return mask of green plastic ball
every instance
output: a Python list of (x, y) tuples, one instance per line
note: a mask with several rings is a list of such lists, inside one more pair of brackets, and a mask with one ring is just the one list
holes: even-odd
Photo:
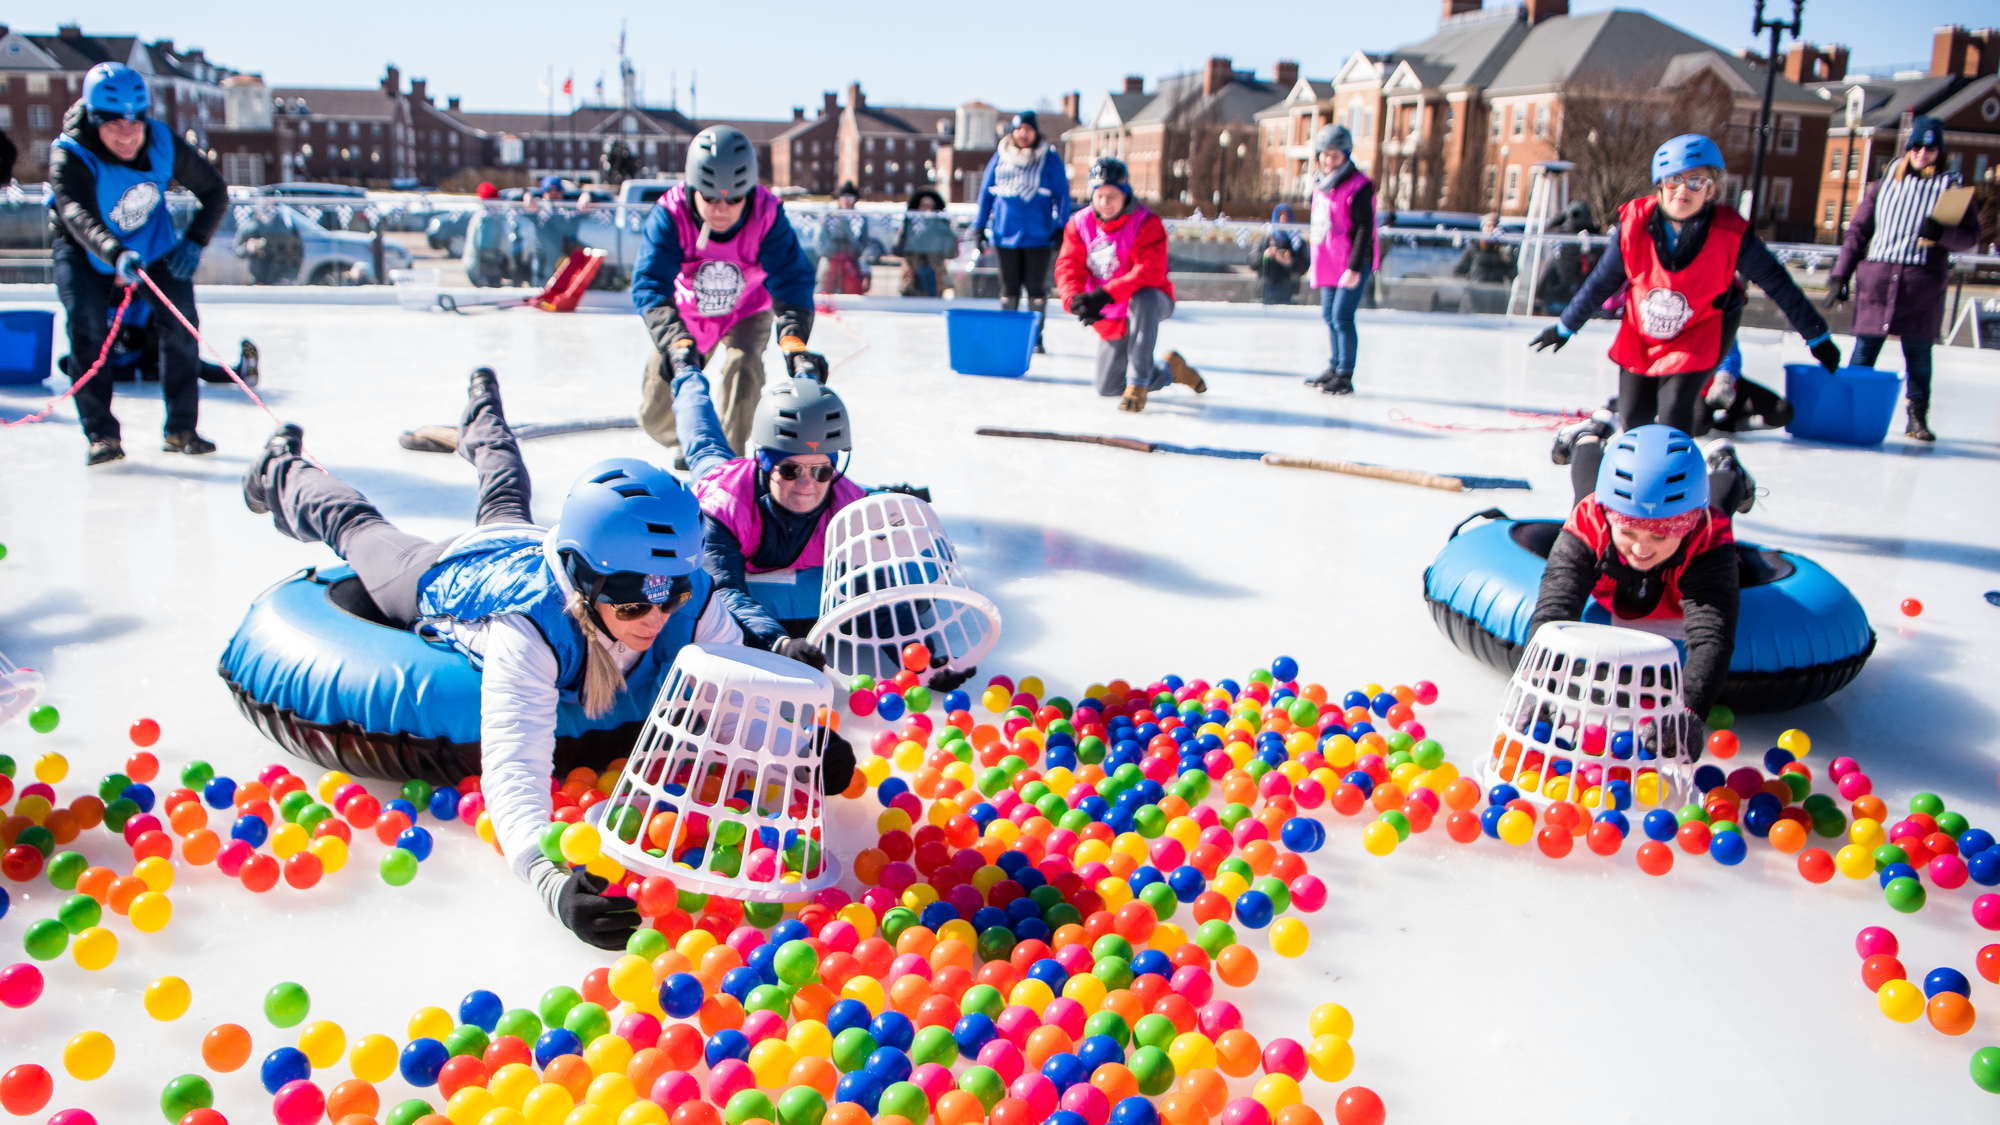
[(1945, 811), (1945, 804), (1938, 795), (1928, 792), (1920, 792), (1910, 797), (1909, 808), (1912, 814), (1922, 813), (1935, 818)]
[(1011, 929), (1005, 926), (993, 926), (978, 934), (976, 946), (979, 957), (985, 961), (1006, 961), (1017, 941)]
[(45, 861), (54, 851), (56, 845), (53, 833), (42, 825), (32, 825), (22, 829), (16, 838), (15, 844), (34, 847), (42, 856)]
[(102, 916), (102, 908), (96, 900), (85, 894), (76, 894), (64, 901), (57, 911), (57, 918), (69, 934), (73, 936), (99, 924)]
[(166, 1085), (160, 1096), (159, 1107), (167, 1122), (176, 1123), (195, 1110), (211, 1108), (214, 1100), (213, 1088), (206, 1078), (195, 1074), (184, 1074), (173, 1079)]
[(58, 853), (49, 859), (46, 869), (47, 877), (52, 886), (64, 891), (74, 890), (78, 879), (89, 866), (88, 859), (79, 853), (66, 851)]
[(97, 791), (99, 798), (108, 804), (118, 799), (126, 789), (133, 783), (130, 777), (122, 773), (113, 773), (106, 775), (100, 780)]
[(932, 702), (932, 694), (928, 688), (921, 685), (915, 685), (903, 692), (904, 701), (910, 713), (921, 713), (929, 710)]
[(557, 866), (559, 870), (568, 870), (569, 862), (562, 854), (560, 845), (561, 840), (569, 825), (562, 821), (553, 821), (542, 829), (538, 838), (538, 846), (543, 856)]
[(1271, 876), (1264, 876), (1252, 881), (1251, 889), (1263, 893), (1270, 901), (1275, 914), (1283, 914), (1290, 906), (1290, 890), (1283, 881)]
[(1381, 813), (1379, 819), (1394, 828), (1398, 835), (1400, 841), (1407, 841), (1411, 831), (1411, 825), (1408, 819), (1400, 810), (1390, 809)]
[(1131, 1029), (1122, 1016), (1115, 1012), (1107, 1011), (1100, 1011), (1093, 1014), (1086, 1020), (1084, 1028), (1084, 1038), (1105, 1034), (1113, 1039), (1122, 1047), (1126, 1046), (1131, 1042), (1132, 1034)]
[(670, 943), (662, 932), (653, 928), (645, 927), (634, 931), (626, 946), (627, 953), (641, 957), (650, 962), (670, 948)]
[(981, 1013), (997, 1020), (1007, 1006), (1005, 998), (998, 989), (990, 985), (976, 984), (966, 990), (960, 998), (960, 1015)]
[(759, 929), (769, 930), (783, 920), (784, 907), (781, 902), (752, 902), (743, 903), (744, 915), (746, 923)]
[(885, 913), (882, 920), (882, 932), (886, 941), (894, 946), (903, 932), (920, 922), (916, 913), (905, 907), (895, 907)]
[(1217, 956), (1221, 951), (1229, 946), (1237, 943), (1237, 936), (1233, 928), (1228, 923), (1218, 919), (1213, 919), (1198, 926), (1193, 941), (1211, 957)]
[(1177, 911), (1180, 904), (1170, 886), (1163, 882), (1149, 884), (1137, 895), (1137, 900), (1148, 906), (1153, 912), (1157, 921), (1168, 921)]
[(745, 1012), (768, 1011), (783, 1016), (789, 1013), (790, 1000), (784, 988), (776, 985), (762, 984), (751, 989), (743, 998), (742, 1005)]
[(600, 1005), (585, 1001), (574, 1005), (564, 1016), (562, 1026), (576, 1035), (580, 1043), (586, 1047), (596, 1039), (611, 1032), (612, 1022), (607, 1011)]
[(776, 1125), (820, 1125), (828, 1110), (825, 1098), (814, 1088), (803, 1084), (787, 1090), (779, 1099), (776, 1106)]
[(796, 986), (812, 983), (818, 979), (819, 957), (813, 947), (803, 940), (792, 940), (779, 947), (773, 958), (772, 968), (781, 982)]
[(1132, 1029), (1133, 1040), (1142, 1046), (1152, 1046), (1164, 1049), (1170, 1045), (1180, 1032), (1171, 1019), (1156, 1013), (1151, 1013), (1141, 1017)]
[(1970, 1061), (1970, 1071), (1972, 1079), (1978, 1087), (1989, 1093), (2000, 1094), (2000, 1047), (1984, 1047), (1975, 1052)]
[(114, 832), (122, 832), (126, 824), (131, 818), (140, 814), (139, 806), (130, 798), (118, 797), (107, 804), (103, 813), (103, 822), (105, 827)]
[(459, 1024), (442, 1041), (451, 1057), (468, 1055), (476, 1057), (482, 1056), (491, 1043), (489, 1036), (483, 1029), (473, 1024)]
[(419, 778), (414, 778), (407, 781), (400, 787), (399, 795), (420, 810), (426, 809), (434, 789), (430, 783)]
[(506, 1011), (500, 1018), (494, 1030), (495, 1036), (512, 1036), (527, 1044), (536, 1043), (543, 1031), (543, 1022), (534, 1012), (524, 1008), (517, 1008)]
[(412, 1098), (399, 1103), (391, 1109), (382, 1121), (382, 1125), (413, 1125), (422, 1118), (435, 1112), (434, 1108), (427, 1101)]
[(57, 709), (50, 705), (45, 704), (35, 707), (29, 714), (29, 725), (34, 732), (46, 734), (55, 730), (60, 721), (60, 715)]
[(1889, 906), (1900, 913), (1909, 914), (1920, 911), (1926, 903), (1926, 892), (1921, 882), (1909, 876), (1904, 876), (1892, 880), (1884, 889), (1885, 898)]
[(708, 896), (703, 893), (682, 889), (677, 891), (677, 904), (678, 908), (692, 915), (698, 914), (708, 901)]
[(1135, 830), (1145, 839), (1157, 839), (1163, 835), (1170, 819), (1164, 811), (1155, 804), (1148, 804), (1139, 808), (1133, 816)]
[(871, 1034), (863, 1028), (855, 1027), (844, 1030), (834, 1037), (831, 1058), (837, 1068), (844, 1073), (852, 1072), (863, 1068), (869, 1055), (878, 1049), (879, 1044)]
[(974, 1065), (958, 1076), (956, 1085), (959, 1090), (973, 1094), (980, 1102), (985, 1110), (990, 1113), (999, 1100), (1006, 1096), (1006, 1085), (1000, 1074), (990, 1067)]
[(898, 1082), (890, 1085), (882, 1091), (878, 1103), (878, 1117), (891, 1115), (900, 1116), (916, 1125), (922, 1125), (929, 1117), (929, 1103), (923, 1089), (910, 1082)]
[(378, 865), (380, 876), (388, 884), (394, 886), (403, 886), (413, 881), (418, 872), (419, 862), (414, 854), (397, 846), (386, 851)]
[(294, 822), (298, 824), (310, 834), (314, 832), (319, 825), (334, 816), (333, 810), (323, 804), (312, 802), (302, 809)]
[(1733, 709), (1724, 704), (1719, 703), (1712, 706), (1706, 718), (1706, 725), (1713, 731), (1728, 730), (1732, 728), (1736, 717)]
[(1416, 743), (1412, 750), (1412, 760), (1421, 768), (1428, 771), (1437, 768), (1445, 759), (1445, 750), (1437, 740), (1427, 738)]
[(1961, 835), (1970, 827), (1969, 822), (1962, 814), (1954, 811), (1946, 811), (1936, 815), (1936, 822), (1938, 831), (1954, 837)]
[(15, 761), (10, 755), (0, 754), (0, 775), (11, 779), (17, 776), (17, 766)]
[(1218, 814), (1219, 821), (1224, 828), (1233, 833), (1236, 826), (1253, 815), (1252, 810), (1240, 803), (1231, 803), (1223, 807)]
[(66, 950), (70, 934), (62, 922), (54, 918), (44, 918), (31, 923), (26, 928), (23, 935), (23, 946), (29, 957), (38, 961), (52, 961)]
[(1137, 1082), (1140, 1093), (1148, 1097), (1157, 1097), (1166, 1093), (1173, 1087), (1177, 1077), (1175, 1069), (1164, 1048), (1156, 1045), (1145, 1045), (1134, 1052), (1126, 1064)]
[(1122, 956), (1108, 955), (1098, 957), (1090, 970), (1091, 974), (1103, 983), (1108, 990), (1128, 989), (1135, 977), (1131, 963)]
[(264, 998), (264, 1012), (268, 1021), (274, 1026), (280, 1028), (292, 1028), (303, 1022), (310, 1009), (310, 998), (306, 988), (294, 982), (281, 982), (268, 990)]
[(566, 986), (556, 986), (545, 992), (538, 1005), (537, 1011), (543, 1023), (549, 1027), (560, 1027), (571, 1010), (582, 1002), (581, 997), (575, 990)]
[(943, 1026), (934, 1025), (917, 1030), (907, 1053), (912, 1064), (917, 1067), (932, 1062), (947, 1069), (956, 1062), (959, 1054), (958, 1046), (949, 1029)]
[(207, 761), (198, 760), (187, 763), (181, 770), (180, 779), (183, 787), (198, 791), (216, 776), (214, 768)]
[(1091, 950), (1093, 960), (1100, 960), (1110, 957), (1120, 958), (1129, 962), (1135, 953), (1132, 943), (1122, 936), (1115, 934), (1108, 934), (1094, 941)]
[(1238, 856), (1231, 856), (1221, 861), (1217, 866), (1217, 875), (1227, 872), (1235, 873), (1247, 883), (1257, 877), (1247, 861)]
[(1900, 846), (1885, 843), (1875, 848), (1872, 854), (1875, 862), (1875, 868), (1878, 872), (1893, 864), (1908, 863), (1908, 855)]

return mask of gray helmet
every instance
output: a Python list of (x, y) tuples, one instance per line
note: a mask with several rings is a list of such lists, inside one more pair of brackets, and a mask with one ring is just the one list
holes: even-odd
[(1353, 147), (1352, 134), (1344, 125), (1330, 124), (1321, 128), (1313, 137), (1311, 144), (1311, 150), (1314, 156), (1326, 151), (1334, 149), (1351, 154)]
[(812, 378), (783, 378), (765, 389), (755, 412), (749, 445), (785, 457), (818, 453), (830, 456), (851, 449), (849, 424), (843, 402), (837, 394)]
[(757, 184), (759, 175), (755, 146), (743, 132), (731, 126), (712, 126), (699, 133), (690, 144), (686, 165), (686, 179), (688, 186), (710, 200), (736, 201), (746, 197)]

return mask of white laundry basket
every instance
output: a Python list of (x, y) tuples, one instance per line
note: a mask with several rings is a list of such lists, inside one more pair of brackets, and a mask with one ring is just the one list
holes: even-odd
[[(798, 900), (837, 881), (841, 870), (825, 846), (821, 770), (828, 729), (819, 722), (830, 712), (834, 686), (823, 673), (798, 662), (753, 648), (691, 644), (682, 647), (625, 767), (603, 807), (604, 852), (628, 870), (667, 877), (687, 889), (758, 901)], [(686, 862), (695, 848), (700, 852), (698, 863)]]
[(1693, 756), (1693, 718), (1684, 707), (1681, 658), (1673, 640), (1646, 632), (1594, 624), (1551, 622), (1537, 630), (1510, 682), (1484, 772), (1488, 782), (1511, 783), (1525, 795), (1542, 800), (1574, 799), (1588, 809), (1674, 807), (1689, 793)]
[(971, 588), (935, 510), (918, 498), (895, 493), (870, 495), (834, 514), (827, 530), (820, 617), (807, 639), (826, 655), (829, 670), (846, 679), (865, 673), (879, 680), (890, 678), (903, 668), (901, 649), (912, 642), (922, 643), (932, 652), (932, 668), (957, 672), (971, 669), (995, 644), (1002, 624), (998, 609), (989, 599)]
[(18, 669), (0, 653), (0, 728), (29, 712), (40, 702), (45, 687), (42, 675), (33, 669)]

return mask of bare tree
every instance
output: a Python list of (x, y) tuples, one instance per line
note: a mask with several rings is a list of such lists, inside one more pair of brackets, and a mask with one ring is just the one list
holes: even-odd
[(1558, 158), (1575, 164), (1570, 197), (1588, 202), (1599, 224), (1608, 224), (1622, 203), (1651, 192), (1650, 159), (1658, 145), (1671, 137), (1694, 132), (1718, 138), (1728, 126), (1734, 102), (1726, 88), (1706, 72), (1671, 90), (1637, 82), (1567, 86), (1561, 93), (1562, 114), (1556, 145)]

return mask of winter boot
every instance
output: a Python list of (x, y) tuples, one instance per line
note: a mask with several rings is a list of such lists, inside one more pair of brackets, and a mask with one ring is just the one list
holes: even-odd
[(1557, 430), (1551, 451), (1551, 461), (1557, 465), (1570, 465), (1577, 442), (1585, 436), (1595, 437), (1599, 441), (1607, 440), (1617, 432), (1613, 416), (1608, 410), (1600, 410), (1583, 419), (1563, 426)]
[(1351, 372), (1334, 372), (1332, 380), (1321, 387), (1323, 393), (1337, 396), (1354, 394), (1354, 389)]
[(1148, 393), (1146, 386), (1135, 384), (1128, 384), (1119, 402), (1118, 407), (1121, 412), (1141, 413), (1145, 407)]
[(1327, 369), (1318, 375), (1304, 379), (1303, 382), (1307, 385), (1323, 390), (1332, 385), (1340, 374), (1330, 365)]
[(1034, 313), (1041, 314), (1042, 320), (1038, 322), (1033, 350), (1035, 354), (1047, 354), (1043, 342), (1042, 332), (1047, 322), (1046, 310), (1048, 302), (1046, 298), (1038, 299), (1030, 298), (1028, 302), (1029, 310)]
[(259, 382), (259, 352), (257, 346), (246, 338), (239, 341), (239, 360), (236, 371), (245, 385), (251, 387), (257, 386)]
[(162, 451), (194, 455), (201, 455), (215, 452), (216, 445), (191, 430), (166, 435), (163, 440)]
[(1179, 352), (1170, 350), (1165, 358), (1171, 373), (1173, 384), (1187, 386), (1197, 394), (1205, 393), (1208, 389), (1199, 372), (1186, 362)]
[(1733, 441), (1723, 440), (1711, 446), (1705, 459), (1712, 480), (1719, 474), (1729, 474), (1727, 490), (1723, 495), (1711, 495), (1711, 505), (1731, 514), (1747, 514), (1754, 507), (1756, 486), (1754, 479), (1738, 458)]
[(414, 451), (433, 453), (454, 453), (458, 447), (458, 427), (428, 424), (401, 434), (398, 441), (403, 448)]
[(302, 455), (302, 428), (292, 423), (285, 423), (268, 439), (264, 451), (252, 464), (243, 479), (242, 490), (246, 508), (256, 514), (266, 514), (269, 510), (266, 478), (271, 462), (279, 457), (298, 457)]
[(467, 417), (471, 416), (481, 405), (488, 406), (496, 414), (504, 418), (504, 411), (501, 400), (496, 373), (489, 367), (482, 366), (474, 370), (469, 377)]
[(87, 456), (87, 466), (94, 466), (122, 459), (125, 455), (119, 438), (104, 438), (92, 441)]
[(1936, 440), (1934, 433), (1927, 426), (1928, 401), (1911, 398), (1907, 404), (1907, 424), (1905, 435), (1916, 441), (1930, 443)]
[(1794, 408), (1788, 399), (1781, 398), (1769, 412), (1760, 415), (1763, 422), (1771, 428), (1782, 428), (1788, 425), (1794, 416)]

